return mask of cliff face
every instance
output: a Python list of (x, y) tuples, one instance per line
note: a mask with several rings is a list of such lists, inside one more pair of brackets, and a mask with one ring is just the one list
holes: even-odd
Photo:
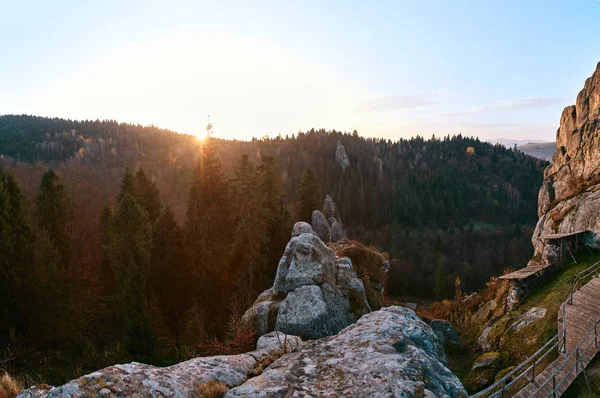
[(532, 239), (535, 250), (534, 262), (553, 263), (558, 259), (557, 243), (544, 237), (551, 235), (590, 232), (582, 237), (589, 246), (600, 247), (597, 237), (600, 233), (600, 151), (600, 62), (594, 73), (586, 81), (584, 87), (577, 96), (576, 105), (566, 107), (563, 111), (556, 137), (556, 150), (551, 163), (544, 172), (545, 181), (539, 193), (538, 204), (538, 213), (540, 218)]

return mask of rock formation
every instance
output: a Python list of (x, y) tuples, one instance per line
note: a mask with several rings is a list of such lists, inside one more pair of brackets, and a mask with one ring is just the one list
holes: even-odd
[(338, 212), (337, 206), (329, 194), (326, 197), (323, 206), (324, 214), (318, 210), (313, 211), (312, 218), (312, 227), (316, 234), (326, 243), (339, 241), (339, 240), (347, 238), (346, 232)]
[[(301, 344), (298, 351), (284, 354), (263, 370), (261, 375), (252, 377), (267, 358), (281, 355), (280, 345), (270, 337), (265, 349), (239, 355), (198, 358), (164, 368), (135, 363), (111, 366), (71, 381), (60, 387), (52, 388), (46, 396), (66, 398), (74, 396), (123, 397), (182, 397), (199, 396), (198, 391), (203, 384), (215, 380), (230, 388), (225, 397), (365, 396), (374, 397), (467, 397), (466, 392), (457, 377), (448, 370), (443, 349), (431, 328), (419, 319), (413, 311), (400, 307), (389, 307), (367, 315), (335, 336)], [(36, 390), (32, 388), (21, 393), (17, 398), (31, 398)]]
[(328, 248), (307, 223), (299, 222), (294, 227), (294, 232), (279, 263), (273, 287), (262, 293), (252, 306), (244, 315), (243, 319), (254, 326), (259, 336), (275, 330), (308, 339), (315, 339), (335, 334), (371, 310), (366, 298), (363, 282), (357, 276), (349, 258), (337, 258), (334, 250)]
[(349, 165), (350, 167), (350, 162), (345, 150), (345, 148), (341, 143), (339, 140), (337, 142), (335, 156), (336, 162), (342, 167), (344, 171)]
[(388, 397), (467, 397), (466, 392), (458, 379), (445, 366), (446, 358), (442, 347), (430, 327), (420, 320), (413, 311), (402, 307), (388, 307), (364, 316), (357, 323), (350, 326), (337, 335), (312, 342), (297, 352), (285, 355), (276, 361), (260, 375), (229, 391), (225, 397), (294, 397), (299, 396)]
[(331, 228), (327, 220), (323, 214), (318, 210), (313, 210), (311, 224), (314, 231), (319, 237), (322, 240), (326, 243), (331, 242), (332, 233)]
[(576, 104), (565, 108), (562, 114), (556, 136), (556, 150), (551, 163), (544, 172), (544, 183), (539, 193), (538, 204), (539, 221), (536, 227), (532, 240), (535, 250), (535, 255), (531, 263), (543, 264), (551, 264), (559, 260), (560, 252), (559, 242), (547, 237), (558, 234), (582, 233), (581, 238), (586, 245), (600, 249), (600, 211), (600, 137), (599, 133), (600, 123), (600, 62), (593, 75), (586, 80), (584, 87), (577, 97)]

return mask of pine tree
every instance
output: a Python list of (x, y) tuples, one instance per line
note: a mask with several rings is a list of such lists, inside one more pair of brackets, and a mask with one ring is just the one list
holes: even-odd
[(30, 300), (27, 289), (31, 282), (34, 268), (34, 259), (32, 255), (33, 229), (28, 215), (24, 196), (18, 184), (12, 174), (7, 173), (0, 169), (0, 343), (3, 337), (8, 336), (8, 329), (12, 327), (19, 333), (26, 333), (28, 325), (28, 304)]
[[(69, 313), (68, 302), (71, 286), (60, 250), (46, 229), (38, 229), (36, 233), (35, 241), (33, 245), (35, 258), (35, 267), (33, 275), (34, 282), (30, 293), (32, 304), (29, 310), (32, 322), (36, 326), (30, 330), (30, 336), (35, 340), (36, 344), (44, 346), (60, 344), (61, 340), (67, 335), (67, 326), (69, 322)], [(50, 329), (53, 333), (47, 333)]]
[(67, 269), (70, 261), (71, 253), (71, 243), (69, 231), (72, 220), (72, 210), (71, 203), (67, 195), (65, 187), (60, 181), (55, 171), (51, 169), (43, 174), (38, 194), (35, 201), (36, 205), (35, 212), (35, 217), (39, 228), (47, 233), (48, 237), (57, 249), (61, 259), (59, 264), (63, 269)]
[(196, 277), (195, 293), (198, 305), (206, 318), (212, 321), (206, 325), (210, 334), (218, 333), (227, 314), (224, 310), (227, 301), (222, 295), (228, 296), (227, 287), (231, 285), (229, 273), (229, 248), (231, 241), (231, 227), (230, 222), (231, 210), (229, 202), (229, 185), (224, 175), (220, 159), (217, 155), (215, 145), (212, 138), (207, 138), (204, 144), (202, 156), (196, 168), (188, 197), (187, 217), (184, 226), (184, 234), (188, 251), (189, 264)]
[(154, 225), (161, 213), (162, 206), (159, 195), (159, 192), (155, 181), (151, 180), (146, 174), (143, 168), (139, 167), (136, 172), (134, 178), (134, 182), (133, 193), (135, 198), (146, 211), (148, 214), (151, 224)]
[(239, 289), (243, 291), (245, 300), (248, 301), (255, 297), (261, 286), (261, 281), (264, 271), (266, 260), (261, 250), (268, 242), (266, 217), (268, 210), (264, 207), (257, 173), (247, 154), (243, 154), (234, 171), (235, 176), (231, 182), (232, 197), (245, 199), (233, 201), (234, 227), (234, 239), (232, 247), (233, 257), (231, 272)]
[(285, 193), (281, 176), (279, 164), (275, 158), (271, 156), (262, 156), (261, 161), (258, 167), (260, 191), (262, 200), (262, 208), (265, 209), (265, 218), (267, 233), (267, 239), (262, 248), (262, 252), (267, 264), (263, 277), (261, 288), (262, 291), (272, 285), (278, 264), (281, 256), (289, 239), (290, 231), (290, 216), (284, 202)]
[(297, 196), (297, 220), (311, 223), (312, 219), (312, 212), (315, 210), (320, 209), (322, 199), (319, 185), (316, 178), (313, 169), (309, 167), (305, 170)]
[(185, 249), (182, 232), (175, 220), (173, 212), (166, 206), (153, 229), (153, 242), (151, 256), (151, 287), (162, 315), (175, 338), (175, 345), (179, 346), (179, 340), (184, 314), (191, 307), (190, 280), (190, 271), (186, 262)]
[(126, 315), (126, 344), (129, 352), (135, 360), (148, 360), (152, 356), (154, 345), (154, 340), (146, 308), (146, 292), (149, 273), (149, 263), (152, 244), (152, 229), (146, 212), (137, 202), (129, 192), (125, 192), (118, 204), (114, 214), (110, 221), (108, 253), (111, 266), (114, 272), (116, 281), (124, 298), (124, 303)]
[(117, 202), (120, 202), (124, 197), (128, 193), (135, 197), (135, 178), (130, 169), (126, 168), (121, 180), (121, 184), (119, 192), (117, 198)]

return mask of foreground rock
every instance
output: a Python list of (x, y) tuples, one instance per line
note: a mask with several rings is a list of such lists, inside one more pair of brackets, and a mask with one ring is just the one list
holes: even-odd
[[(273, 350), (258, 350), (247, 354), (228, 356), (220, 356), (197, 358), (164, 368), (160, 368), (149, 365), (134, 362), (127, 364), (111, 366), (73, 380), (62, 386), (53, 388), (44, 396), (65, 398), (70, 397), (87, 397), (91, 396), (108, 397), (184, 397), (195, 396), (196, 392), (203, 383), (214, 380), (229, 386), (237, 386), (246, 381), (248, 372), (258, 366), (262, 360), (271, 354)], [(17, 395), (18, 398), (29, 398), (37, 387), (33, 387)]]
[(349, 258), (337, 258), (334, 250), (328, 248), (307, 223), (299, 222), (294, 227), (294, 232), (279, 263), (273, 287), (263, 292), (248, 311), (244, 314), (243, 319), (253, 325), (259, 336), (275, 330), (307, 339), (315, 339), (335, 334), (371, 310), (367, 300), (363, 283), (357, 276)]
[[(561, 259), (561, 243), (572, 249), (577, 245), (583, 243), (592, 248), (600, 248), (600, 191), (600, 141), (597, 139), (600, 127), (600, 62), (594, 73), (586, 81), (584, 87), (577, 96), (576, 105), (566, 107), (562, 114), (556, 137), (556, 150), (551, 163), (544, 172), (545, 179), (538, 198), (538, 212), (540, 218), (531, 241), (536, 249), (532, 264), (553, 264)], [(576, 243), (573, 239), (552, 239), (558, 234), (574, 234), (580, 234)]]
[(446, 359), (441, 345), (431, 328), (419, 319), (413, 311), (400, 307), (388, 307), (364, 316), (355, 324), (348, 327), (335, 336), (310, 342), (298, 352), (284, 355), (270, 366), (260, 375), (229, 391), (225, 397), (293, 397), (298, 396), (417, 397), (467, 397), (466, 392), (458, 379), (445, 366)]
[[(202, 386), (215, 380), (230, 389), (225, 397), (367, 396), (372, 397), (468, 397), (458, 378), (445, 367), (446, 359), (441, 345), (431, 328), (419, 319), (413, 311), (400, 307), (388, 307), (367, 315), (335, 336), (303, 343), (293, 336), (287, 336), (288, 341), (298, 342), (298, 351), (286, 354), (271, 362), (282, 353), (277, 335), (263, 336), (258, 345), (267, 348), (240, 355), (207, 357), (194, 359), (164, 368), (135, 363), (108, 367), (71, 381), (63, 386), (52, 388), (49, 393), (35, 396), (60, 397), (189, 397), (198, 396)], [(31, 397), (41, 390), (34, 387), (19, 394), (18, 398)]]

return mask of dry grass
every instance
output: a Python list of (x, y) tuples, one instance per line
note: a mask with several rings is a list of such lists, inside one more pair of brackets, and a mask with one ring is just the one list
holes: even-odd
[(0, 378), (0, 398), (12, 398), (16, 396), (23, 388), (21, 384), (7, 373), (5, 372)]
[(258, 376), (263, 373), (264, 370), (283, 355), (283, 350), (276, 350), (272, 352), (272, 353), (258, 361), (255, 367), (247, 372), (247, 378), (250, 378)]
[(227, 386), (216, 380), (212, 380), (202, 383), (196, 385), (195, 396), (199, 398), (218, 398), (223, 396), (229, 389)]
[(374, 289), (371, 283), (379, 285), (380, 284), (385, 285), (385, 276), (382, 266), (385, 261), (389, 261), (388, 255), (379, 251), (375, 248), (365, 246), (358, 242), (348, 239), (344, 239), (330, 245), (336, 252), (339, 257), (346, 257), (350, 258), (358, 276), (365, 282), (365, 288), (368, 300), (373, 310), (381, 309), (383, 297)]

